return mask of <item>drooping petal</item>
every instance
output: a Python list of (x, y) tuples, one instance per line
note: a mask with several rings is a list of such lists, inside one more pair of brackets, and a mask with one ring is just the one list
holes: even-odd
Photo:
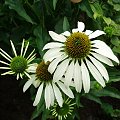
[(86, 30), (85, 33), (87, 35), (89, 35), (94, 32), (90, 30)]
[(107, 71), (105, 67), (97, 60), (91, 56), (89, 56), (90, 59), (95, 66), (99, 71), (104, 78), (108, 81), (109, 80), (109, 76)]
[(35, 81), (33, 81), (33, 84), (36, 89), (40, 84), (41, 82), (38, 78), (36, 81), (36, 77), (35, 79), (34, 77)]
[(71, 33), (68, 31), (63, 32), (65, 33), (61, 33), (66, 36), (70, 36)]
[(65, 74), (65, 81), (64, 83), (68, 88), (72, 80), (74, 71), (74, 61), (72, 61), (68, 67)]
[(52, 74), (55, 70), (57, 67), (57, 66), (59, 63), (60, 62), (66, 58), (67, 56), (63, 54), (64, 55), (62, 55), (59, 57), (58, 57), (51, 62), (48, 68), (48, 71)]
[(85, 93), (88, 93), (90, 89), (90, 78), (88, 70), (84, 62), (83, 61), (82, 59), (81, 61), (81, 70), (82, 76), (83, 86)]
[(50, 37), (51, 36), (53, 40), (61, 42), (65, 42), (66, 41), (66, 37), (64, 35), (55, 33), (56, 32), (50, 31), (49, 32)]
[(91, 52), (91, 53), (95, 58), (104, 63), (110, 66), (114, 66), (111, 60), (110, 60), (106, 57), (97, 53)]
[(48, 49), (54, 48), (63, 47), (65, 45), (63, 43), (53, 42), (49, 42), (51, 43), (47, 43), (43, 48), (43, 50)]
[(59, 54), (60, 54), (60, 50), (63, 48), (53, 48), (51, 49), (50, 49), (44, 54), (43, 58), (45, 61), (49, 61), (50, 58)]
[(50, 83), (49, 88), (51, 96), (51, 107), (52, 105), (53, 107), (54, 103), (55, 98), (53, 89), (51, 84)]
[(96, 30), (96, 31), (92, 33), (89, 35), (89, 39), (95, 38), (101, 35), (105, 34), (106, 33), (100, 30)]
[(56, 82), (61, 79), (65, 72), (68, 66), (70, 59), (67, 59), (63, 61), (62, 62), (57, 68), (53, 76), (53, 81)]
[(105, 87), (105, 82), (102, 76), (92, 63), (86, 59), (86, 63), (91, 73), (96, 80), (101, 86)]
[(93, 47), (99, 48), (97, 49), (91, 49), (94, 51), (102, 55), (107, 57), (116, 62), (119, 63), (119, 60), (118, 59), (114, 54), (109, 46), (108, 45), (107, 46), (105, 42), (99, 40), (95, 40), (91, 42), (94, 43)]
[(49, 109), (51, 102), (51, 96), (50, 92), (51, 92), (49, 88), (49, 84), (46, 84), (44, 97), (45, 98), (46, 108)]
[(26, 82), (23, 88), (23, 92), (25, 92), (32, 84), (34, 80), (34, 78), (32, 78)]
[(13, 42), (10, 40), (13, 51), (15, 56), (17, 56), (17, 55)]
[(60, 107), (62, 107), (63, 101), (62, 95), (58, 87), (53, 83), (52, 83), (55, 96), (56, 99)]
[(38, 65), (39, 64), (35, 63), (30, 65), (29, 65), (27, 69), (25, 70), (30, 73), (35, 73), (36, 71), (36, 69)]
[(85, 28), (85, 24), (83, 22), (79, 22), (78, 20), (78, 28), (79, 32), (82, 32)]
[[(77, 60), (74, 67), (74, 80), (75, 88), (77, 92), (81, 92), (82, 86), (82, 79), (81, 68), (78, 62), (78, 60)], [(85, 72), (85, 74), (86, 74), (86, 73)]]
[(31, 77), (25, 70), (24, 73), (27, 77), (31, 79)]
[(65, 94), (71, 98), (75, 98), (74, 97), (73, 93), (70, 88), (65, 86), (62, 82), (58, 81), (57, 83), (58, 85)]
[(39, 102), (40, 101), (43, 89), (43, 87), (44, 83), (42, 83), (39, 87), (34, 101), (33, 106), (36, 106)]

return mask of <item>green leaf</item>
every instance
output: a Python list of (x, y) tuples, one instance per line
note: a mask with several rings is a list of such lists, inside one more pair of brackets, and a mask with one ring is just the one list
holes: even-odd
[(108, 26), (111, 24), (111, 18), (108, 18), (104, 16), (103, 15), (103, 19)]
[(42, 50), (44, 46), (50, 39), (50, 38), (46, 30), (45, 31), (45, 27), (44, 29), (43, 27), (39, 25), (40, 26), (37, 26), (34, 30), (34, 34), (36, 37), (36, 39), (35, 39), (37, 47), (39, 51), (39, 53), (42, 57), (44, 55), (44, 51)]
[(63, 24), (63, 31), (65, 31), (69, 30), (69, 26), (70, 28), (69, 23), (67, 17), (64, 17)]
[(103, 11), (101, 5), (100, 6), (99, 2), (95, 2), (91, 4), (90, 3), (91, 8), (94, 13), (94, 19), (96, 19), (98, 17), (103, 16)]
[(120, 99), (120, 90), (119, 92), (116, 88), (110, 87), (104, 87), (106, 88), (96, 91), (91, 91), (92, 94), (98, 97), (107, 96), (115, 98)]
[(113, 112), (113, 108), (112, 105), (108, 104), (110, 103), (104, 103), (103, 101), (101, 107), (107, 114), (111, 114)]
[(102, 103), (99, 97), (98, 97), (93, 94), (89, 93), (90, 94), (85, 94), (85, 96), (86, 98), (96, 102), (96, 103), (101, 104), (102, 104)]
[(79, 4), (79, 7), (83, 12), (84, 10), (91, 19), (93, 16), (93, 12), (90, 6), (90, 4), (88, 0), (84, 0), (80, 3), (82, 4)]
[(55, 11), (56, 5), (58, 0), (53, 0), (53, 7)]
[(27, 14), (20, 0), (6, 0), (5, 3), (5, 4), (9, 6), (9, 8), (14, 10), (22, 17), (28, 22), (33, 23), (31, 24), (35, 24), (36, 23), (32, 21), (32, 20)]

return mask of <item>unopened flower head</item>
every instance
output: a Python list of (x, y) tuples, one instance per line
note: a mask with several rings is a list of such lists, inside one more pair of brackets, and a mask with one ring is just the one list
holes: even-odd
[(38, 88), (36, 96), (34, 101), (33, 106), (36, 106), (40, 101), (42, 93), (43, 95), (44, 93), (45, 105), (46, 103), (46, 107), (48, 110), (50, 106), (54, 105), (54, 103), (55, 99), (58, 103), (60, 107), (61, 106), (62, 108), (63, 102), (62, 94), (60, 90), (60, 89), (68, 96), (71, 98), (74, 98), (74, 96), (70, 88), (65, 86), (61, 81), (57, 81), (55, 84), (53, 81), (53, 75), (49, 72), (48, 71), (48, 67), (49, 63), (48, 61), (45, 65), (44, 61), (43, 61), (38, 64), (37, 63), (34, 67), (33, 66), (31, 70), (35, 72), (36, 73), (31, 75), (31, 79), (28, 80), (25, 84), (23, 88), (23, 92), (25, 92), (32, 84), (36, 87), (34, 88)]
[(62, 120), (67, 118), (72, 115), (75, 105), (75, 103), (71, 101), (73, 100), (68, 98), (64, 100), (63, 105), (61, 108), (56, 102), (54, 105), (51, 111), (52, 111), (52, 115), (59, 120)]
[(64, 33), (60, 34), (58, 34), (52, 31), (49, 31), (49, 35), (51, 36), (54, 41), (46, 44), (43, 49), (44, 50), (48, 49), (43, 58), (46, 61), (44, 62), (51, 61), (50, 66), (49, 64), (48, 70), (51, 74), (55, 74), (53, 76), (53, 80), (54, 82), (59, 80), (60, 79), (64, 76), (65, 77), (64, 84), (67, 86), (69, 86), (71, 82), (69, 81), (74, 81), (75, 88), (77, 92), (80, 92), (83, 86), (85, 93), (88, 93), (90, 89), (90, 77), (89, 72), (90, 72), (99, 84), (103, 87), (105, 86), (105, 80), (108, 81), (109, 79), (108, 73), (106, 69), (101, 62), (102, 62), (110, 66), (113, 66), (112, 60), (118, 63), (119, 63), (119, 61), (110, 48), (105, 42), (95, 39), (95, 40), (93, 39), (101, 35), (105, 34), (104, 32), (100, 30), (96, 30), (95, 32), (88, 30), (84, 31), (85, 26), (83, 22), (78, 22), (78, 28), (72, 29), (72, 33), (68, 32), (70, 31), (65, 31)]
[(25, 40), (23, 40), (21, 48), (21, 52), (20, 55), (17, 55), (17, 54), (16, 50), (12, 41), (10, 39), (10, 41), (12, 48), (13, 51), (15, 56), (13, 58), (9, 55), (3, 50), (0, 48), (0, 54), (9, 62), (1, 61), (0, 59), (0, 63), (1, 63), (7, 66), (3, 67), (0, 67), (0, 69), (3, 69), (10, 70), (0, 75), (13, 74), (15, 74), (17, 77), (18, 80), (20, 76), (22, 79), (23, 75), (24, 75), (28, 76), (30, 79), (30, 75), (27, 73), (32, 72), (27, 69), (31, 66), (32, 66), (34, 65), (30, 63), (35, 59), (34, 49), (31, 53), (30, 53), (28, 57), (25, 57), (26, 55), (27, 50), (29, 45), (29, 41), (27, 44), (25, 48), (24, 49)]

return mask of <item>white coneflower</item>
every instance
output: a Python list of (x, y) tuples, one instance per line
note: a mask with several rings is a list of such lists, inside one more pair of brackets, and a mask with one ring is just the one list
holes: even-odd
[(119, 61), (110, 48), (105, 42), (98, 40), (93, 40), (93, 38), (95, 38), (103, 34), (105, 34), (102, 30), (97, 30), (94, 32), (90, 30), (85, 30), (87, 31), (83, 32), (85, 26), (83, 22), (78, 22), (78, 28), (74, 29), (72, 29), (72, 33), (68, 32), (70, 31), (65, 31), (64, 33), (60, 34), (58, 34), (52, 31), (49, 31), (49, 33), (52, 38), (56, 42), (51, 42), (46, 44), (43, 49), (44, 50), (49, 49), (45, 54), (43, 58), (45, 62), (50, 61), (52, 61), (51, 62), (48, 68), (48, 70), (52, 75), (54, 72), (53, 78), (53, 82), (57, 81), (63, 77), (65, 75), (65, 79), (64, 83), (68, 86), (70, 85), (70, 81), (74, 80), (75, 87), (77, 92), (80, 92), (83, 84), (83, 86), (85, 93), (88, 93), (90, 89), (90, 79), (89, 72), (91, 73), (98, 83), (104, 87), (105, 83), (104, 78), (107, 82), (109, 79), (108, 73), (106, 69), (101, 63), (102, 62), (110, 66), (113, 66), (111, 59), (112, 60), (118, 63), (119, 63)]
[(52, 115), (59, 120), (62, 120), (67, 118), (72, 115), (72, 113), (74, 109), (75, 103), (73, 103), (71, 99), (67, 98), (69, 99), (64, 100), (63, 105), (61, 108), (56, 102), (54, 105), (51, 111), (52, 111)]
[(13, 42), (10, 40), (10, 41), (12, 48), (12, 49), (14, 53), (15, 57), (13, 57), (13, 58), (9, 55), (3, 50), (0, 48), (0, 54), (9, 62), (1, 61), (0, 59), (0, 63), (5, 64), (3, 65), (7, 65), (4, 67), (0, 67), (0, 69), (4, 69), (9, 71), (6, 72), (1, 74), (2, 75), (10, 74), (14, 74), (17, 75), (17, 79), (19, 79), (20, 76), (22, 79), (23, 75), (24, 75), (28, 76), (30, 79), (30, 76), (28, 72), (30, 72), (28, 68), (33, 66), (35, 64), (31, 64), (31, 63), (35, 58), (36, 53), (35, 55), (34, 52), (36, 50), (34, 50), (30, 53), (28, 57), (25, 57), (29, 44), (29, 41), (27, 44), (25, 48), (24, 47), (25, 40), (23, 40), (21, 48), (21, 52), (20, 55), (17, 55), (17, 53), (14, 46)]
[(74, 98), (74, 96), (70, 88), (65, 86), (61, 81), (57, 81), (56, 83), (53, 82), (53, 78), (52, 73), (51, 75), (48, 71), (48, 64), (50, 63), (45, 64), (44, 61), (40, 62), (36, 67), (35, 65), (36, 69), (33, 68), (33, 72), (35, 69), (35, 74), (33, 74), (31, 75), (31, 79), (28, 80), (25, 84), (23, 88), (24, 93), (32, 84), (37, 88), (38, 87), (37, 93), (34, 101), (33, 106), (36, 106), (40, 101), (42, 93), (44, 94), (45, 104), (46, 104), (46, 108), (49, 109), (50, 106), (54, 105), (54, 103), (55, 99), (56, 99), (60, 107), (61, 105), (61, 108), (63, 104), (63, 100), (62, 95), (60, 89), (68, 96), (71, 98)]

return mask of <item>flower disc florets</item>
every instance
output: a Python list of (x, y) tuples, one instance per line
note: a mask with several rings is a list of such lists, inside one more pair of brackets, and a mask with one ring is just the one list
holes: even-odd
[(85, 33), (78, 32), (74, 32), (76, 33), (71, 34), (67, 39), (65, 43), (65, 50), (68, 55), (72, 58), (76, 58), (80, 59), (85, 57), (89, 54), (91, 46), (90, 40), (87, 35), (83, 34)]
[(47, 81), (45, 82), (50, 81), (52, 80), (52, 76), (48, 71), (48, 65), (50, 64), (44, 64), (46, 63), (42, 62), (38, 64), (40, 65), (37, 66), (36, 72), (36, 76), (39, 80), (40, 78), (40, 81)]
[(27, 67), (27, 61), (24, 57), (20, 56), (16, 56), (18, 57), (15, 57), (11, 60), (10, 67), (13, 72), (18, 73), (23, 73)]

